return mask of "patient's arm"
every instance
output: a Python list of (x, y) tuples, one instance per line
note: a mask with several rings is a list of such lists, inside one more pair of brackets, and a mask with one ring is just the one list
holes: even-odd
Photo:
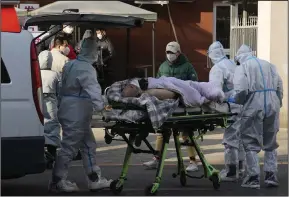
[(149, 89), (143, 92), (141, 89), (131, 84), (129, 84), (123, 89), (122, 94), (123, 97), (139, 97), (142, 93), (146, 93), (149, 95), (154, 96), (160, 100), (171, 99), (175, 99), (177, 95), (177, 94), (171, 91), (164, 89)]
[(164, 89), (149, 89), (144, 92), (150, 95), (153, 96), (154, 96), (160, 100), (171, 99), (175, 99), (177, 95), (177, 94), (171, 91)]

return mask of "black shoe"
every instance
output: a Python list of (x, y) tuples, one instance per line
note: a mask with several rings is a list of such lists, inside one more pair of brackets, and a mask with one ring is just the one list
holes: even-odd
[(278, 187), (279, 185), (279, 184), (276, 174), (273, 172), (265, 172), (265, 182), (264, 180), (266, 187)]
[(80, 151), (79, 149), (77, 156), (73, 158), (74, 161), (79, 160), (83, 159), (82, 158)]
[(243, 179), (245, 174), (245, 170), (244, 166), (243, 161), (239, 161), (239, 179)]
[(49, 153), (51, 152), (45, 151), (45, 157), (46, 169), (47, 169), (51, 170), (54, 166), (55, 161), (55, 157), (54, 157)]
[(57, 147), (52, 145), (46, 145), (47, 151), (53, 158), (56, 158)]
[(229, 165), (229, 172), (227, 174), (228, 177), (236, 176), (237, 172), (237, 166), (235, 165)]
[(237, 166), (235, 165), (228, 165), (227, 164), (226, 169), (222, 170), (220, 173), (220, 177), (221, 181), (228, 182), (233, 182), (237, 181), (238, 177), (237, 176)]

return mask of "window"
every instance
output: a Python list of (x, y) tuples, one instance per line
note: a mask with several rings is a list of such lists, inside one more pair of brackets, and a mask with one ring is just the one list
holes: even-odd
[(230, 6), (216, 6), (215, 21), (216, 19), (215, 27), (216, 25), (216, 40), (221, 42), (222, 43), (224, 48), (227, 49), (231, 48), (230, 47)]
[(1, 57), (1, 84), (4, 83), (10, 83), (11, 81), (10, 77), (7, 70), (3, 60), (2, 59)]
[[(256, 3), (248, 3), (247, 6), (247, 11), (248, 17), (257, 17), (258, 15), (258, 4)], [(243, 4), (239, 3), (241, 4), (238, 4), (238, 17), (242, 17), (243, 13)]]

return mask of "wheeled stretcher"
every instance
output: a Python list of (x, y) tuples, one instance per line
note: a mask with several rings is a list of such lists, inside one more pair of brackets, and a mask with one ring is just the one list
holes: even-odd
[[(209, 179), (213, 183), (213, 187), (217, 190), (220, 186), (219, 171), (207, 162), (197, 142), (197, 139), (203, 138), (207, 131), (213, 131), (217, 127), (226, 127), (229, 122), (227, 121), (229, 117), (238, 114), (231, 112), (229, 103), (227, 112), (221, 113), (212, 113), (204, 112), (201, 107), (193, 108), (184, 108), (180, 107), (175, 110), (172, 116), (168, 118), (157, 132), (163, 136), (164, 142), (162, 146), (161, 152), (157, 153), (146, 138), (148, 137), (149, 133), (157, 133), (152, 127), (149, 119), (145, 119), (141, 120), (137, 123), (131, 123), (123, 121), (116, 121), (113, 125), (105, 127), (105, 141), (108, 145), (114, 140), (121, 140), (119, 139), (115, 139), (116, 136), (121, 136), (123, 140), (127, 143), (127, 147), (122, 169), (120, 177), (112, 182), (110, 189), (116, 195), (120, 194), (122, 191), (124, 183), (128, 171), (130, 158), (132, 154), (147, 153), (156, 155), (159, 154), (160, 160), (157, 169), (155, 180), (152, 184), (146, 187), (145, 192), (146, 195), (156, 195), (160, 184), (170, 136), (173, 135), (177, 155), (178, 163), (177, 172), (172, 175), (175, 178), (180, 175), (180, 182), (182, 186), (186, 186), (186, 177), (200, 179), (204, 177)], [(194, 146), (204, 169), (204, 175), (197, 177), (187, 174), (185, 168), (181, 152), (181, 146)], [(113, 109), (132, 110), (147, 110), (144, 108), (137, 107), (130, 105), (113, 102), (109, 102)], [(179, 139), (179, 133), (186, 130), (189, 140), (181, 143)], [(139, 148), (142, 142), (144, 142), (148, 148), (148, 150), (143, 150)], [(107, 122), (109, 122), (109, 120), (102, 119)]]

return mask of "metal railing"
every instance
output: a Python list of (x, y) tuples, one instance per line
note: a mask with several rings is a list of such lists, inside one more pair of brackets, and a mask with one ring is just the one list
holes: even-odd
[(257, 55), (257, 43), (258, 17), (256, 16), (249, 16), (247, 20), (244, 21), (243, 18), (236, 18), (232, 19), (231, 28), (231, 32), (230, 36), (231, 41), (230, 46), (230, 56), (233, 57), (235, 56), (237, 51), (242, 44), (245, 44), (251, 47), (253, 51), (254, 55)]

